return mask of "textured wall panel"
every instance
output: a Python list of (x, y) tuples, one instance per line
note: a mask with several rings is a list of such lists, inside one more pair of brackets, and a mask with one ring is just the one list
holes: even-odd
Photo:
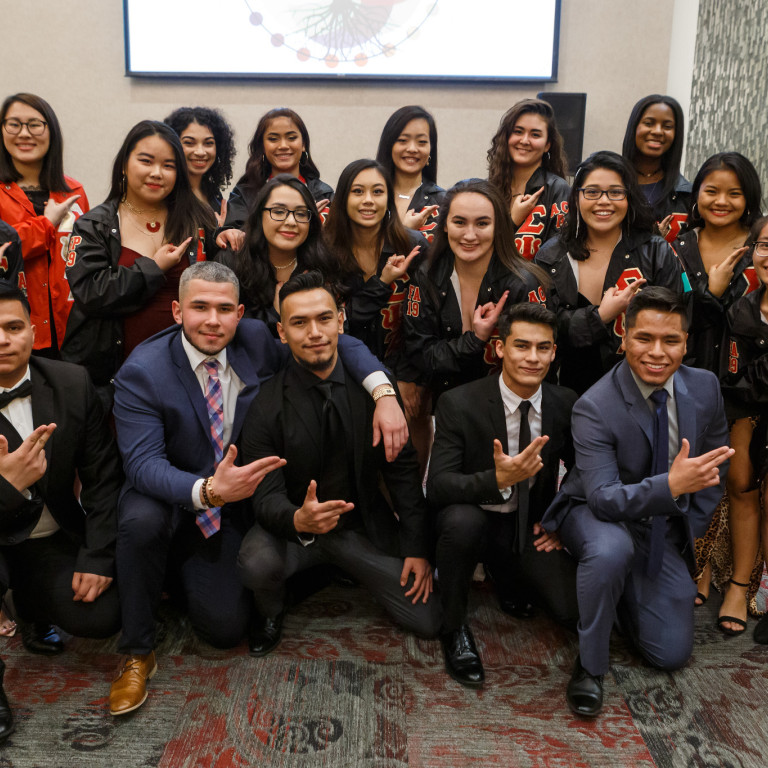
[(695, 62), (693, 77), (685, 175), (692, 180), (698, 168), (707, 157), (719, 151), (738, 151), (748, 157), (757, 168), (763, 188), (763, 207), (765, 211), (768, 188), (768, 2), (764, 0), (700, 0)]

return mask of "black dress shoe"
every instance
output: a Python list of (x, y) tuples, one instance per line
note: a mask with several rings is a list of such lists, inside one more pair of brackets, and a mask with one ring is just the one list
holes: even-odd
[(444, 653), (446, 670), (451, 677), (458, 682), (468, 687), (481, 687), (484, 681), (484, 672), (481, 660), (475, 644), (474, 638), (468, 625), (462, 625), (458, 630), (441, 635), (441, 641)]
[(764, 644), (768, 644), (768, 613), (758, 621), (758, 622), (754, 630), (753, 638), (756, 643)]
[(519, 619), (529, 619), (535, 617), (536, 613), (536, 609), (534, 605), (528, 602), (523, 598), (506, 597), (499, 594), (498, 599), (499, 605), (502, 611), (507, 614)]
[(23, 646), (30, 652), (38, 654), (49, 655), (53, 655), (60, 654), (64, 649), (64, 644), (60, 637), (52, 625), (40, 623), (16, 622), (20, 625)]
[(3, 686), (3, 679), (5, 668), (4, 662), (0, 659), (0, 743), (14, 732), (15, 728), (13, 717)]
[(596, 717), (602, 709), (603, 703), (603, 675), (596, 676), (591, 674), (582, 667), (579, 656), (577, 657), (571, 677), (568, 684), (566, 697), (569, 707), (574, 713), (586, 717)]
[(281, 640), (284, 616), (284, 611), (273, 618), (256, 617), (252, 623), (249, 632), (249, 652), (251, 656), (258, 657), (265, 656), (275, 649)]

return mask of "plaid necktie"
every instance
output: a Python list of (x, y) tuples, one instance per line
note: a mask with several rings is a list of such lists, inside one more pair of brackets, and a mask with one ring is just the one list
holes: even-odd
[[(203, 365), (208, 375), (208, 380), (205, 393), (205, 398), (209, 417), (211, 441), (214, 449), (215, 467), (219, 464), (223, 456), (223, 394), (221, 385), (218, 375), (218, 361), (204, 361)], [(196, 522), (206, 539), (220, 530), (221, 522), (221, 507), (215, 507), (198, 512)]]

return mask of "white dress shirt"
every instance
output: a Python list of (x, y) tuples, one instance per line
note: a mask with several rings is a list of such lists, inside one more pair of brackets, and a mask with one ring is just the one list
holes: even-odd
[[(513, 392), (505, 383), (501, 374), (498, 381), (505, 412), (507, 435), (508, 455), (513, 456), (518, 453), (521, 415), (519, 409), (520, 403), (524, 400)], [(540, 385), (537, 390), (529, 399), (531, 406), (528, 415), (529, 426), (532, 440), (540, 436), (542, 431), (542, 389)], [(508, 487), (499, 490), (506, 502), (498, 505), (481, 505), (482, 509), (502, 513), (509, 513), (517, 510), (517, 487)], [(529, 481), (529, 487), (535, 480), (535, 474)]]

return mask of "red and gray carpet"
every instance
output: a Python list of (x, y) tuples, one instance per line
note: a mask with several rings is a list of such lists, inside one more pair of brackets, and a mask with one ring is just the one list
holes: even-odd
[(137, 713), (116, 719), (107, 714), (107, 693), (118, 662), (114, 642), (69, 641), (65, 654), (51, 659), (26, 654), (18, 637), (0, 642), (0, 654), (7, 664), (6, 690), (16, 715), (17, 730), (0, 749), (0, 768), (221, 768), (257, 766), (288, 768), (378, 768), (491, 766), (565, 768), (603, 766), (764, 768), (768, 763), (768, 647), (752, 643), (753, 619), (743, 637), (726, 639), (714, 628), (718, 597), (698, 610), (695, 655), (685, 669), (670, 675), (643, 666), (618, 637), (614, 637), (612, 673), (606, 678), (606, 708), (594, 723), (573, 717), (565, 707), (564, 692), (576, 650), (575, 638), (544, 619), (517, 621), (498, 611), (491, 593), (482, 585), (474, 589), (471, 622), (486, 667), (487, 683), (482, 691), (467, 690), (445, 675), (439, 641), (419, 641), (396, 630), (362, 589), (332, 586), (306, 600), (287, 617), (283, 642), (272, 655), (259, 660), (248, 657), (245, 645), (231, 652), (219, 652), (195, 640), (183, 620), (169, 614), (158, 651), (159, 670), (151, 682), (149, 700)]

